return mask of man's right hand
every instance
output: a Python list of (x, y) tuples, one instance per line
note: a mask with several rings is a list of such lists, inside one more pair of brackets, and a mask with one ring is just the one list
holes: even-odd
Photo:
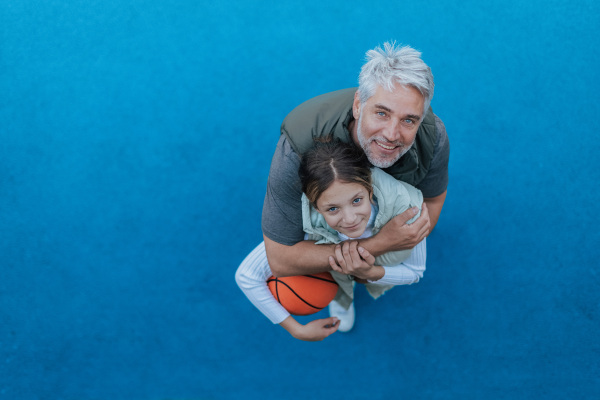
[(391, 219), (373, 238), (367, 246), (371, 254), (378, 256), (387, 252), (412, 249), (426, 237), (430, 234), (430, 219), (427, 209), (427, 205), (423, 203), (421, 214), (412, 224), (407, 224), (408, 221), (418, 214), (418, 208), (414, 207), (407, 210)]

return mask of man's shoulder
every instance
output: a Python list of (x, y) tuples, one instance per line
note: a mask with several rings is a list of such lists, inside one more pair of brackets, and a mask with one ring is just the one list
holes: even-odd
[(297, 176), (297, 172), (300, 164), (300, 156), (295, 152), (286, 136), (282, 135), (279, 140), (273, 156), (269, 175), (271, 179), (278, 177), (285, 181), (289, 180), (290, 176)]
[(449, 140), (445, 126), (442, 120), (438, 116), (434, 114), (435, 121), (436, 143), (435, 142), (436, 151), (439, 151), (440, 148), (449, 147)]
[(288, 125), (292, 123), (302, 122), (305, 117), (316, 116), (324, 113), (327, 114), (332, 114), (336, 109), (339, 111), (344, 110), (348, 107), (348, 103), (353, 101), (357, 88), (354, 87), (326, 93), (309, 99), (296, 106), (285, 118), (283, 122), (284, 125)]
[(334, 133), (343, 136), (344, 124), (348, 120), (354, 97), (357, 88), (349, 88), (323, 94), (312, 98), (302, 103), (292, 110), (285, 118), (281, 126), (281, 133), (286, 136), (291, 142), (292, 146), (297, 152), (302, 153), (303, 149), (311, 147), (313, 142), (313, 138)]

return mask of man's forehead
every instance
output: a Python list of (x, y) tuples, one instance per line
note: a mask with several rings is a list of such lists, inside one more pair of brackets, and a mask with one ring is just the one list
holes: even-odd
[(367, 100), (367, 105), (379, 110), (383, 110), (392, 113), (399, 112), (397, 113), (416, 115), (420, 116), (424, 108), (424, 98), (420, 92), (415, 87), (404, 85), (397, 85), (390, 91), (379, 85), (374, 95)]

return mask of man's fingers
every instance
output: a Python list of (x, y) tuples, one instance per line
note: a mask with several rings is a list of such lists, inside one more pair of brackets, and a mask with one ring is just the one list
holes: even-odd
[(420, 241), (429, 235), (430, 231), (430, 227), (431, 225), (429, 215), (427, 209), (426, 203), (423, 203), (421, 214), (419, 218), (415, 222), (415, 223), (419, 222), (419, 225), (417, 225), (419, 228), (417, 241), (421, 242)]
[(419, 211), (418, 207), (412, 207), (395, 217), (401, 224), (402, 225), (404, 225), (411, 219), (416, 215), (417, 215)]

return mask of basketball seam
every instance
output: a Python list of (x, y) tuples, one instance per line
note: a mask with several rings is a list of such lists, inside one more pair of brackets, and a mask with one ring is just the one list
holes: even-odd
[(326, 282), (335, 283), (337, 286), (337, 282), (335, 280), (331, 279), (324, 278), (312, 275), (304, 275), (304, 276), (319, 280), (325, 281)]
[(274, 277), (267, 279), (267, 284), (271, 282), (275, 282), (275, 296), (278, 302), (281, 304), (281, 302), (279, 298), (278, 289), (278, 285), (277, 283), (279, 282), (278, 278)]
[[(276, 285), (275, 286), (276, 292), (278, 292), (278, 283), (280, 283), (286, 286), (296, 297), (309, 306), (313, 308), (318, 310), (322, 310), (324, 308), (322, 307), (317, 307), (311, 304), (304, 299), (300, 296), (286, 283), (275, 278)], [(279, 299), (277, 300), (281, 303)]]

